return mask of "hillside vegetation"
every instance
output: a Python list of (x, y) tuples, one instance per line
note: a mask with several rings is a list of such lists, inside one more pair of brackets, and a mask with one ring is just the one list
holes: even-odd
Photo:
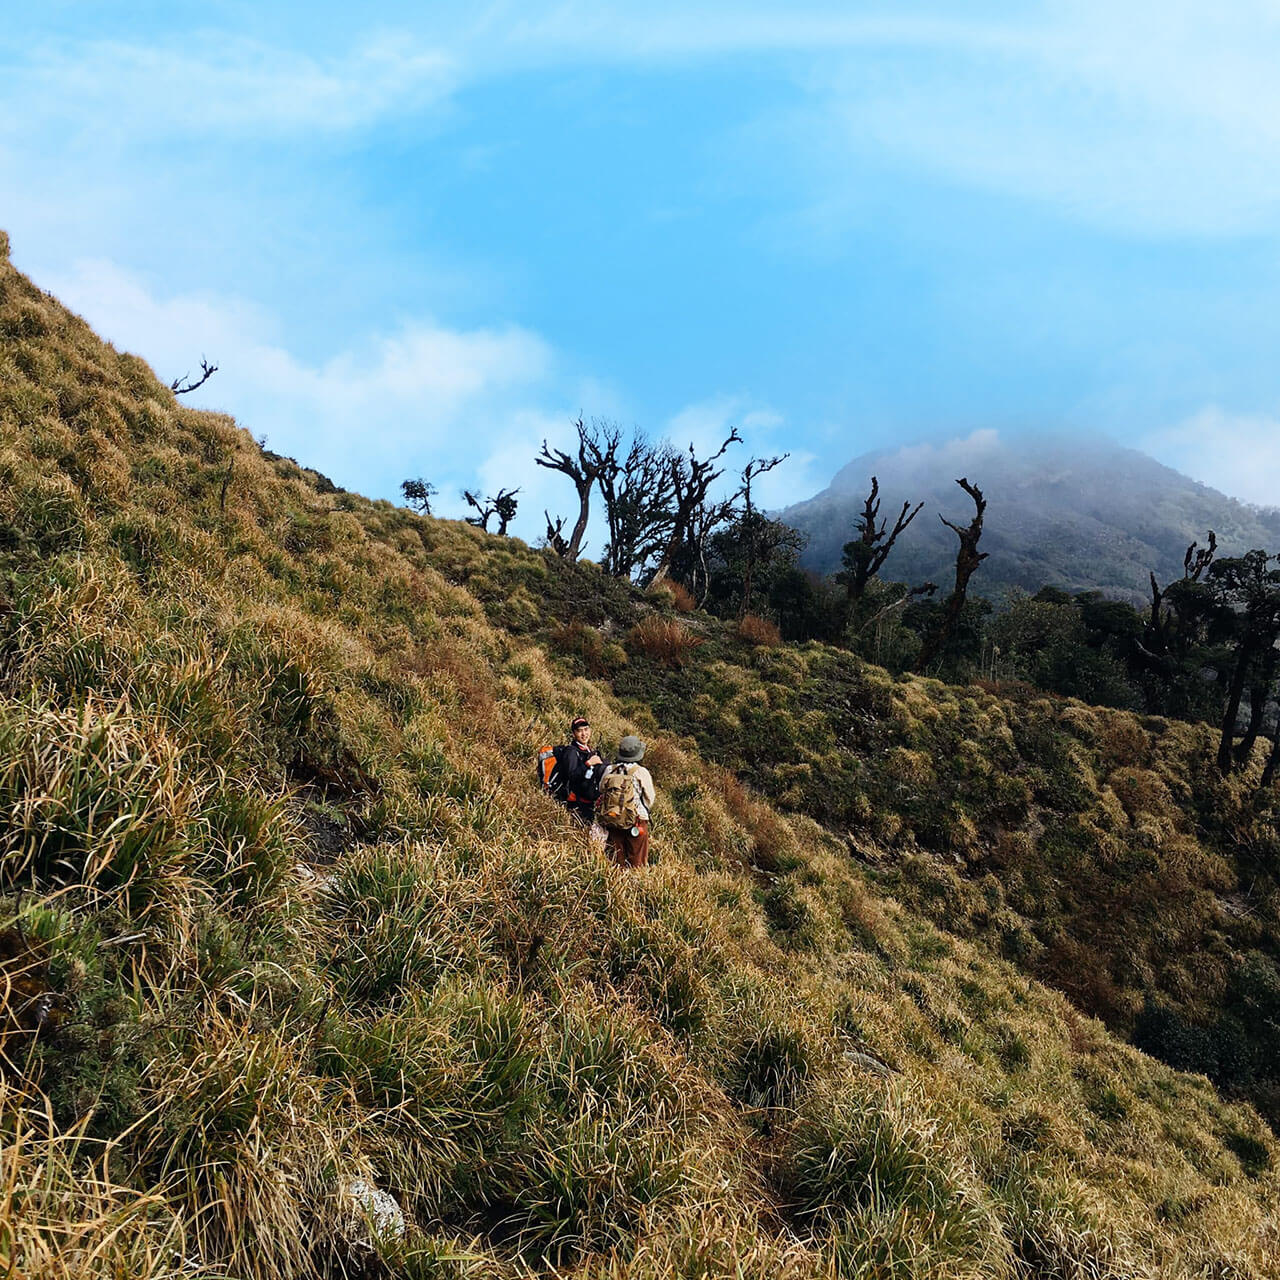
[[(340, 492), (286, 460), (268, 458), (231, 419), (184, 408), (138, 359), (113, 351), (0, 256), (0, 953), (6, 992), (0, 1082), (0, 1258), (8, 1275), (66, 1277), (575, 1274), (587, 1277), (1280, 1277), (1280, 1148), (1253, 1108), (1126, 1045), (991, 944), (970, 895), (1013, 924), (1015, 867), (1030, 894), (1027, 849), (974, 878), (917, 851), (943, 842), (966, 864), (1002, 818), (962, 806), (1019, 778), (1020, 727), (1042, 725), (1045, 759), (1005, 796), (1009, 832), (1035, 844), (1035, 816), (1112, 813), (1113, 848), (1206, 884), (1202, 858), (1226, 888), (1235, 864), (1196, 841), (1195, 783), (1172, 777), (1180, 748), (1135, 720), (1124, 755), (1101, 775), (1112, 715), (901, 681), (818, 649), (762, 649), (517, 544)], [(614, 872), (531, 783), (531, 752), (582, 710), (609, 747), (631, 730), (650, 738), (660, 864), (641, 875)], [(409, 1221), (403, 1237), (352, 1221), (355, 1179), (393, 1193)], [(1074, 809), (1047, 808), (1039, 791), (1075, 778)]]
[[(896, 678), (842, 649), (815, 643), (794, 645), (698, 614), (663, 613), (587, 565), (565, 566), (509, 542), (498, 552), (441, 546), (435, 560), (485, 602), (492, 621), (545, 644), (565, 672), (597, 672), (646, 728), (679, 734), (784, 811), (814, 819), (865, 868), (865, 879), (930, 919), (1068, 994), (1076, 1006), (1175, 1066), (1206, 1073), (1227, 1091), (1252, 1098), (1274, 1125), (1280, 1119), (1280, 789), (1260, 786), (1270, 744), (1261, 738), (1241, 770), (1224, 778), (1214, 766), (1219, 731), (1210, 725), (1085, 705), (1017, 683), (953, 686), (917, 677)], [(804, 897), (805, 867), (768, 864), (770, 901)]]

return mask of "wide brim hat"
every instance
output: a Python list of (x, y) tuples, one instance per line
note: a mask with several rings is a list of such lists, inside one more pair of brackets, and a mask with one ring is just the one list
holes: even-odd
[(633, 735), (624, 736), (619, 745), (617, 758), (619, 763), (629, 763), (638, 762), (643, 759), (646, 748), (645, 743)]

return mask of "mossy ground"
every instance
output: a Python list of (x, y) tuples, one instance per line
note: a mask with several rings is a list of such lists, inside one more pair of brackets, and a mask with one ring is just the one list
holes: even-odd
[[(335, 491), (289, 461), (269, 458), (229, 419), (183, 408), (138, 360), (115, 352), (3, 262), (0, 266), (0, 954), (4, 967), (0, 1255), (12, 1275), (301, 1277), (365, 1268), (409, 1276), (1280, 1276), (1280, 1148), (1254, 1110), (1124, 1044), (994, 948), (967, 895), (1043, 947), (1012, 899), (1010, 863), (950, 874), (912, 850), (940, 820), (960, 860), (995, 827), (1027, 838), (1038, 789), (1061, 789), (1091, 822), (1155, 823), (1146, 853), (1228, 883), (1191, 826), (1208, 780), (1186, 780), (1164, 754), (1117, 757), (1105, 805), (1084, 737), (1063, 725), (1070, 708), (1024, 709), (990, 695), (886, 678), (824, 650), (751, 647), (691, 616), (705, 643), (675, 648), (683, 667), (631, 636), (653, 604), (587, 566), (558, 566), (519, 544)], [(532, 752), (578, 711), (587, 713), (607, 748), (637, 729), (651, 741), (660, 863), (642, 876), (614, 872), (532, 784)], [(344, 1249), (342, 1185), (360, 1176), (395, 1194), (411, 1230), (372, 1262)], [(599, 639), (596, 677), (543, 641), (576, 623)], [(848, 828), (889, 856), (880, 872), (850, 857)], [(1046, 722), (1040, 779), (1016, 734)], [(1244, 996), (1264, 1001), (1271, 973), (1260, 950)]]

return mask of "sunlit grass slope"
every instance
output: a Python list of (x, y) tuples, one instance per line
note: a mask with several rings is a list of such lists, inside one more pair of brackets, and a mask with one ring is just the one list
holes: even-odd
[[(261, 450), (228, 418), (183, 408), (138, 359), (115, 352), (0, 260), (0, 955), (4, 976), (0, 1262), (20, 1277), (300, 1277), (366, 1269), (407, 1276), (962, 1277), (1278, 1277), (1278, 1147), (1254, 1111), (1140, 1054), (1004, 961), (883, 897), (839, 841), (807, 818), (780, 815), (688, 743), (627, 716), (606, 682), (568, 672), (527, 634), (546, 598), (591, 582), (511, 543), (339, 492)], [(651, 738), (660, 865), (639, 876), (614, 873), (531, 784), (531, 751), (582, 709), (609, 745), (635, 727)], [(406, 1212), (408, 1234), (362, 1253), (346, 1187), (359, 1178), (392, 1193)], [(499, 608), (478, 598), (513, 573)]]
[[(1225, 1090), (1253, 1099), (1276, 1125), (1280, 1117), (1280, 788), (1259, 789), (1266, 751), (1260, 743), (1246, 768), (1224, 780), (1213, 765), (1218, 740), (1214, 727), (1080, 704), (1019, 684), (952, 686), (914, 676), (894, 677), (847, 652), (818, 644), (781, 646), (766, 631), (666, 608), (652, 610), (587, 564), (548, 572), (540, 556), (516, 545), (438, 540), (432, 561), (483, 601), (492, 622), (546, 645), (564, 669), (597, 673), (647, 727), (683, 736), (786, 812), (808, 815), (842, 837), (880, 890), (1069, 995), (1076, 1006), (1176, 1066), (1206, 1072)], [(804, 883), (806, 868), (776, 868), (775, 896)]]

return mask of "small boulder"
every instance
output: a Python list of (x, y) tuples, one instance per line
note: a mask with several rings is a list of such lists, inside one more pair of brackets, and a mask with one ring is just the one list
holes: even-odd
[(398, 1243), (404, 1240), (406, 1233), (406, 1223), (403, 1211), (395, 1198), (366, 1179), (356, 1178), (345, 1184), (343, 1194), (347, 1223), (347, 1243), (353, 1252), (373, 1250), (376, 1244)]

